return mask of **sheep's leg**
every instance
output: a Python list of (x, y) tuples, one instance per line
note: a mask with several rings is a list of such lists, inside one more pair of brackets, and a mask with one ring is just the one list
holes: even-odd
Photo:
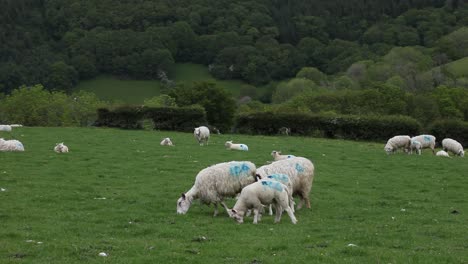
[(269, 208), (269, 215), (273, 215), (272, 206), (270, 203)]
[(255, 208), (253, 209), (254, 213), (254, 218), (253, 223), (256, 224), (258, 223), (258, 218), (259, 212), (258, 208)]
[(280, 205), (276, 203), (275, 204), (275, 208), (276, 214), (275, 219), (275, 223), (278, 223), (280, 221), (282, 213), (282, 209)]
[(288, 208), (285, 208), (285, 210), (289, 216), (293, 224), (296, 224), (297, 222), (297, 220), (295, 216), (290, 207), (286, 207)]
[(216, 217), (218, 214), (218, 203), (214, 203), (214, 212), (213, 217)]
[(221, 203), (221, 204), (224, 208), (229, 215), (229, 209), (225, 203), (224, 202), (224, 201), (219, 202)]

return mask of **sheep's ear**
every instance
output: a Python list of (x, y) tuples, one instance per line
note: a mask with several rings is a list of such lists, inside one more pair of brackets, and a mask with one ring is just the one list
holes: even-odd
[(256, 174), (255, 177), (256, 181), (258, 181), (262, 179), (262, 178), (260, 174)]
[(237, 214), (237, 211), (235, 209), (231, 209), (231, 213), (236, 214)]
[(185, 200), (186, 199), (186, 195), (183, 193), (182, 192), (181, 197)]

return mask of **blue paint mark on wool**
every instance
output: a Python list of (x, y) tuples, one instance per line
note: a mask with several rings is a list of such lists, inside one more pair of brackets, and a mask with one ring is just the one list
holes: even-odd
[(24, 149), (24, 147), (22, 143), (21, 142), (17, 142), (17, 144), (16, 142), (17, 148)]
[(262, 185), (265, 187), (271, 188), (275, 190), (280, 191), (280, 192), (284, 190), (283, 189), (282, 184), (276, 181), (261, 181)]
[(231, 166), (229, 170), (230, 171), (230, 175), (238, 177), (242, 174), (248, 174), (249, 170), (250, 172), (250, 167), (245, 163), (238, 163), (236, 164)]
[(431, 141), (431, 137), (427, 136), (422, 137), (424, 138), (424, 141), (429, 142)]
[(292, 155), (287, 155), (287, 158), (294, 158), (296, 156)]
[(304, 172), (304, 169), (300, 164), (296, 163), (295, 168), (298, 172)]
[(240, 146), (241, 150), (248, 151), (248, 146), (243, 144), (240, 144)]
[(286, 174), (271, 174), (273, 175), (268, 175), (267, 178), (276, 180), (283, 183), (287, 183), (289, 178)]

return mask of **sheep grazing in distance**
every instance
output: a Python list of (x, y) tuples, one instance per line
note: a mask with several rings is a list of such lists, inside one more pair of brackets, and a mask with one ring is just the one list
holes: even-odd
[(392, 137), (388, 140), (384, 148), (387, 154), (395, 153), (399, 148), (404, 148), (402, 149), (406, 152), (409, 150), (411, 142), (411, 138), (409, 136), (405, 135), (400, 135)]
[(245, 144), (236, 144), (231, 142), (233, 141), (226, 141), (225, 144), (225, 146), (227, 149), (234, 150), (248, 151), (249, 149), (247, 145)]
[(419, 141), (411, 139), (410, 150), (410, 154), (414, 153), (413, 152), (413, 150), (414, 152), (415, 150), (418, 155), (421, 155), (422, 144)]
[(270, 164), (262, 166), (257, 169), (257, 174), (264, 180), (268, 175), (279, 174), (286, 174), (290, 179), (292, 183), (293, 189), (293, 195), (298, 195), (301, 199), (298, 204), (297, 208), (300, 209), (305, 202), (307, 208), (311, 208), (310, 203), (309, 194), (311, 190), (314, 176), (314, 171), (315, 169), (313, 163), (309, 160), (305, 158), (301, 157), (292, 158), (276, 161)]
[(297, 220), (292, 210), (289, 205), (290, 203), (291, 195), (285, 185), (277, 181), (267, 180), (262, 180), (251, 184), (243, 188), (232, 210), (228, 210), (229, 217), (233, 218), (239, 223), (243, 223), (243, 218), (248, 209), (253, 209), (254, 213), (254, 218), (253, 223), (257, 224), (259, 220), (259, 213), (262, 211), (265, 204), (274, 204), (276, 213), (275, 222), (276, 224), (280, 221), (283, 209), (287, 212), (293, 224), (297, 224)]
[(282, 159), (286, 159), (296, 157), (293, 155), (283, 155), (282, 156), (281, 151), (279, 151), (273, 150), (271, 153), (272, 156), (275, 161), (282, 160)]
[(240, 192), (242, 188), (256, 181), (256, 167), (252, 162), (246, 161), (232, 161), (213, 165), (202, 170), (197, 175), (194, 184), (190, 190), (185, 193), (183, 193), (177, 202), (177, 214), (185, 214), (189, 209), (194, 199), (198, 199), (205, 204), (214, 204), (214, 216), (218, 215), (218, 206), (219, 202), (227, 211), (228, 209), (223, 200), (226, 197), (233, 197)]
[(9, 125), (0, 125), (0, 131), (8, 131), (6, 132), (12, 131), (12, 127)]
[(18, 124), (11, 124), (9, 125), (13, 128), (14, 127), (21, 127), (24, 125)]
[(2, 138), (0, 138), (0, 151), (23, 151), (25, 150), (23, 145), (20, 141), (16, 140), (5, 140)]
[(170, 138), (164, 138), (160, 143), (161, 146), (174, 146)]
[(54, 151), (58, 153), (68, 153), (69, 151), (68, 147), (62, 142), (63, 143), (57, 143), (55, 147), (54, 146)]
[(200, 145), (200, 146), (207, 145), (208, 145), (208, 141), (210, 136), (210, 132), (207, 126), (201, 126), (194, 129), (194, 135)]
[(446, 138), (442, 140), (442, 146), (443, 150), (448, 152), (449, 151), (461, 157), (464, 157), (464, 153), (463, 146), (457, 141), (453, 139), (449, 138)]
[(430, 148), (432, 151), (434, 155), (435, 153), (436, 138), (432, 135), (420, 135), (411, 138), (411, 142), (416, 141), (420, 143), (421, 145), (421, 149)]
[(291, 132), (291, 129), (287, 127), (282, 127), (278, 129), (278, 134), (280, 135), (284, 135), (289, 136)]
[(443, 150), (441, 150), (437, 152), (436, 155), (437, 156), (447, 157), (451, 158), (447, 152)]

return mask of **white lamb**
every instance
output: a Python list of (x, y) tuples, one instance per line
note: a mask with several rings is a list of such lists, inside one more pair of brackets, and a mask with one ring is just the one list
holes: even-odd
[(287, 212), (293, 224), (297, 224), (297, 220), (292, 210), (289, 205), (291, 195), (290, 195), (287, 187), (283, 184), (277, 181), (266, 180), (262, 180), (251, 184), (243, 188), (237, 201), (233, 208), (228, 211), (230, 217), (235, 219), (239, 223), (243, 223), (243, 218), (248, 209), (253, 209), (254, 213), (254, 218), (253, 223), (257, 225), (259, 218), (259, 212), (261, 212), (264, 204), (274, 204), (276, 213), (275, 222), (276, 224), (280, 221), (283, 209)]
[(286, 159), (296, 157), (293, 155), (283, 155), (282, 156), (281, 151), (277, 151), (273, 150), (271, 153), (272, 156), (275, 161), (282, 160), (282, 159)]
[(14, 127), (21, 127), (24, 125), (18, 124), (11, 124), (9, 125), (13, 128)]
[(252, 162), (246, 161), (232, 161), (213, 165), (202, 170), (197, 174), (194, 185), (192, 187), (188, 192), (182, 194), (177, 203), (177, 214), (185, 214), (189, 209), (194, 199), (199, 198), (202, 203), (207, 204), (214, 204), (214, 216), (218, 215), (218, 202), (228, 211), (227, 205), (223, 201), (225, 197), (233, 197), (242, 190), (242, 188), (256, 181), (256, 167)]
[(448, 157), (450, 158), (449, 154), (445, 151), (443, 150), (441, 150), (437, 152), (436, 155), (437, 156)]
[(161, 146), (174, 146), (170, 138), (164, 138), (160, 143)]
[(0, 125), (0, 131), (8, 131), (6, 132), (12, 131), (12, 127), (9, 125)]
[(444, 151), (449, 151), (461, 157), (464, 157), (464, 153), (463, 146), (457, 141), (453, 139), (450, 138), (446, 138), (442, 140), (442, 147)]
[(411, 142), (411, 138), (409, 136), (405, 135), (398, 135), (400, 136), (395, 136), (389, 139), (386, 144), (384, 148), (387, 154), (395, 153), (399, 148), (403, 148), (406, 153), (409, 150)]
[[(293, 184), (291, 180), (288, 175), (279, 173), (280, 174), (275, 174), (269, 175), (263, 180), (272, 180), (277, 181), (285, 185), (287, 188), (290, 195), (290, 203), (289, 205), (293, 212), (295, 211), (294, 208), (294, 200), (292, 196), (293, 192)], [(270, 203), (269, 210), (269, 215), (272, 215), (272, 206)], [(257, 174), (260, 178), (261, 176)]]
[(310, 203), (309, 194), (311, 190), (314, 176), (314, 167), (313, 163), (309, 160), (305, 158), (301, 157), (295, 157), (287, 159), (276, 161), (270, 164), (262, 166), (257, 169), (257, 174), (263, 179), (269, 175), (276, 174), (284, 174), (288, 175), (292, 183), (293, 189), (293, 195), (298, 195), (301, 199), (297, 207), (299, 210), (305, 202), (307, 208), (311, 208)]
[(20, 141), (16, 140), (5, 140), (2, 138), (0, 138), (0, 151), (23, 151), (25, 150), (23, 145)]
[(227, 149), (234, 150), (248, 151), (249, 149), (247, 145), (245, 144), (236, 144), (231, 142), (233, 141), (226, 141), (225, 144), (225, 146)]
[(57, 143), (55, 147), (54, 146), (54, 151), (58, 153), (68, 153), (69, 151), (68, 147), (62, 142), (63, 143)]
[(412, 142), (415, 141), (419, 142), (421, 145), (421, 149), (428, 148), (429, 148), (432, 150), (433, 154), (435, 154), (435, 150), (436, 138), (432, 135), (421, 135), (413, 137), (411, 139)]
[(208, 141), (210, 136), (210, 132), (207, 126), (201, 126), (194, 129), (194, 135), (201, 147), (203, 145), (208, 145)]
[(421, 155), (422, 144), (419, 141), (411, 139), (410, 150), (410, 154), (414, 153), (413, 152), (413, 150), (414, 152), (415, 150), (418, 155)]

